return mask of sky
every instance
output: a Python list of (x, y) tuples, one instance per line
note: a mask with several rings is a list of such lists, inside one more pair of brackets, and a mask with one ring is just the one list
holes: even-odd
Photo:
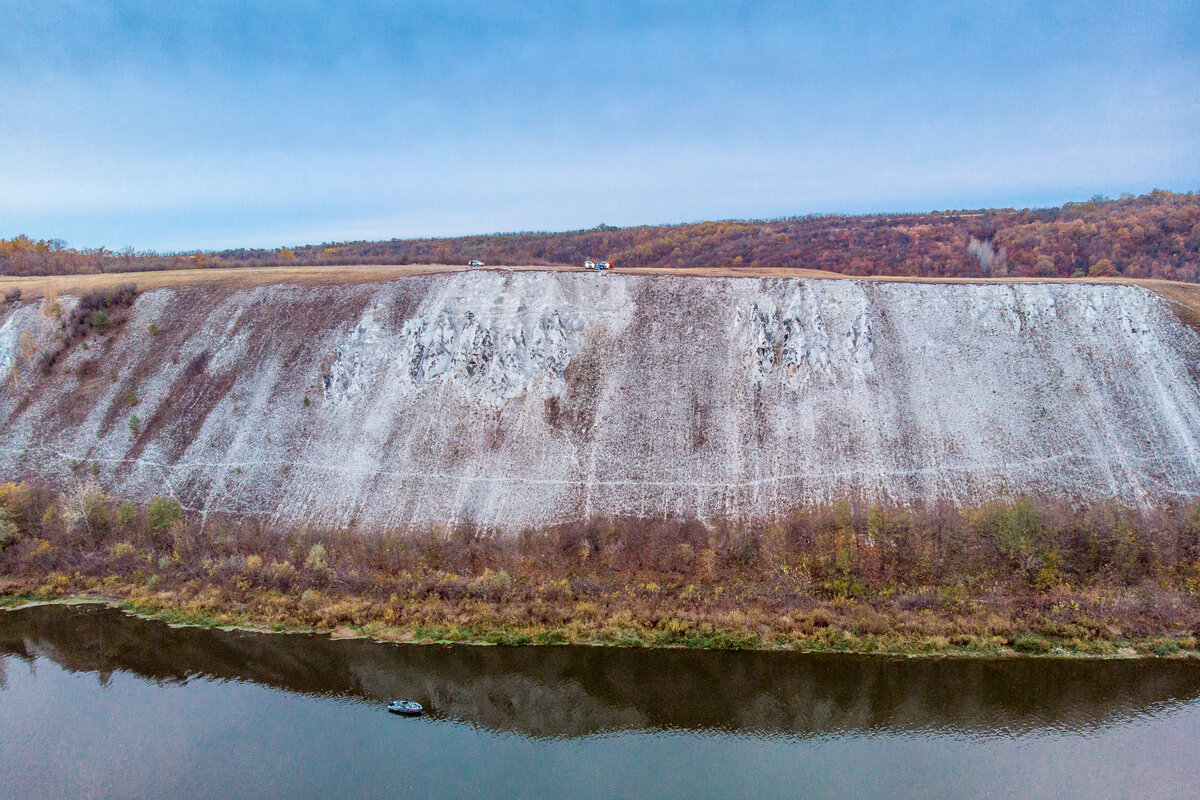
[(579, 2), (69, 2), (0, 0), (0, 237), (60, 238), (77, 247), (185, 250), (466, 234), (827, 213), (861, 213), (1003, 206), (1037, 207), (1155, 188), (1200, 190), (1200, 2), (1029, 3)]

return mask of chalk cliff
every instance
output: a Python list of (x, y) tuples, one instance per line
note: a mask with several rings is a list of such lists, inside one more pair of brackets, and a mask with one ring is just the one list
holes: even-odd
[(69, 346), (47, 374), (37, 366), (42, 354), (60, 347), (74, 298), (61, 298), (62, 317), (47, 316), (40, 301), (11, 304), (0, 313), (0, 477), (91, 478), (116, 495), (174, 494), (189, 508), (254, 513), (315, 525), (357, 524), (375, 529), (466, 521), (510, 531), (590, 515), (765, 519), (803, 503), (854, 497), (901, 502), (938, 498), (958, 503), (1023, 492), (1144, 504), (1167, 503), (1200, 495), (1200, 340), (1154, 293), (1133, 286), (1065, 284), (958, 285), (770, 278), (719, 278), (476, 271), (353, 285), (160, 289), (140, 294), (126, 315)]

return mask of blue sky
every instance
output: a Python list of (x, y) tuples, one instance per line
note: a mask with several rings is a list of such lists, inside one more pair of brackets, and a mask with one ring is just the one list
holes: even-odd
[(319, 2), (75, 3), (0, 1), (0, 236), (60, 237), (75, 246), (193, 249), (522, 230), (541, 230), (813, 213), (1052, 205), (1101, 193), (1200, 189), (1200, 3), (709, 3)]

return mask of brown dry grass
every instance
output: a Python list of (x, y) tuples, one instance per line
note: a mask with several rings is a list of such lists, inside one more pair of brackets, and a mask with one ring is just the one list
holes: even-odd
[[(465, 265), (422, 265), (395, 266), (273, 267), (170, 270), (82, 275), (20, 277), (0, 277), (0, 294), (18, 287), (25, 299), (42, 298), (49, 292), (55, 294), (73, 294), (114, 287), (120, 284), (132, 282), (142, 291), (168, 287), (209, 286), (227, 286), (233, 288), (278, 283), (315, 284), (338, 284), (387, 281), (410, 275), (467, 270)], [(548, 269), (544, 267), (514, 267), (506, 269)]]
[(1200, 285), (1161, 280), (1139, 280), (1131, 282), (1153, 291), (1165, 299), (1174, 310), (1182, 322), (1200, 331)]

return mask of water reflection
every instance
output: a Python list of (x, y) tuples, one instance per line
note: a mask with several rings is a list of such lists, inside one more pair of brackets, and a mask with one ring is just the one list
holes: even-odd
[(377, 701), (405, 695), (425, 704), (435, 718), (455, 720), (487, 730), (540, 738), (578, 737), (623, 730), (673, 730), (802, 737), (883, 732), (940, 732), (981, 737), (1093, 731), (1129, 723), (1200, 698), (1200, 663), (1177, 661), (1123, 661), (912, 659), (787, 654), (633, 650), (573, 647), (529, 648), (391, 645), (308, 636), (285, 636), (179, 628), (133, 618), (106, 608), (45, 606), (0, 614), (0, 654), (31, 660), (43, 656), (72, 671), (96, 672), (102, 682), (118, 670), (159, 682), (185, 682), (194, 677), (250, 682), (302, 694)]

